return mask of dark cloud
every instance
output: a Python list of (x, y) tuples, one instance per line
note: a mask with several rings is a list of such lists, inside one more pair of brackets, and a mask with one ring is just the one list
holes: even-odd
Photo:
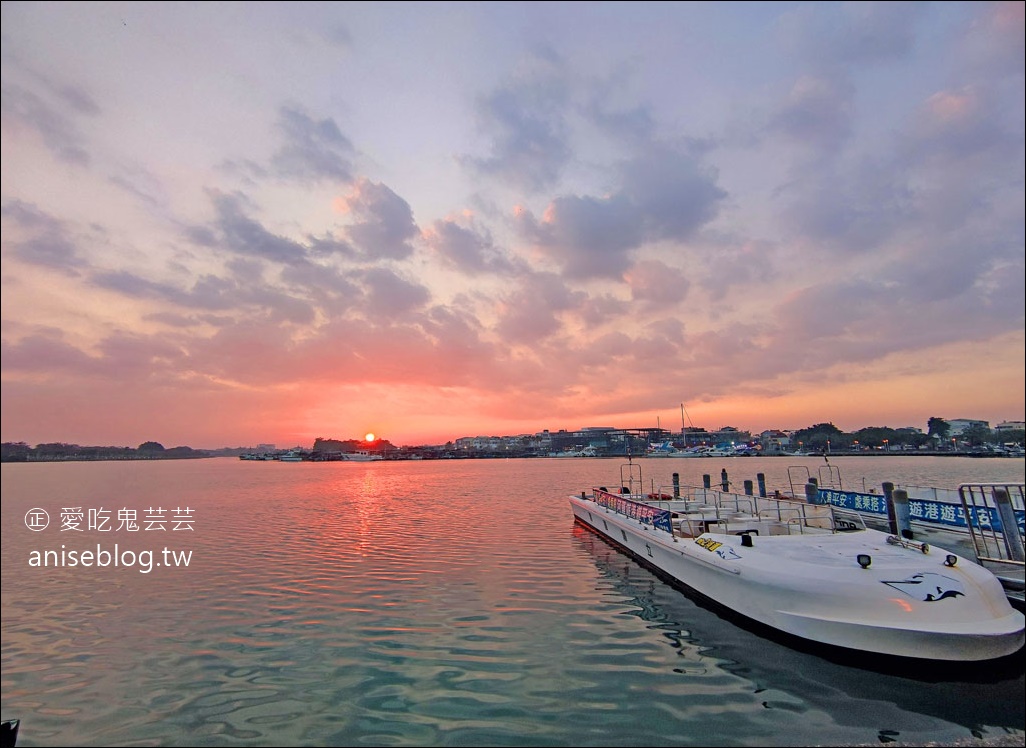
[(706, 261), (701, 271), (701, 276), (696, 282), (709, 296), (713, 301), (720, 301), (726, 297), (730, 289), (768, 289), (771, 285), (775, 287), (780, 278), (777, 259), (779, 251), (775, 245), (764, 241), (748, 241), (738, 246), (730, 245), (716, 246), (713, 251), (702, 257)]
[(963, 161), (972, 158), (986, 160), (981, 166), (993, 168), (1005, 165), (1009, 159), (1022, 156), (1023, 148), (1022, 122), (1005, 116), (1006, 103), (997, 90), (985, 84), (978, 84), (940, 91), (932, 95), (919, 107), (903, 143), (907, 157), (924, 165), (939, 159)]
[(1024, 71), (1023, 61), (1026, 56), (1026, 3), (1014, 1), (975, 3), (970, 7), (979, 13), (967, 23), (959, 40), (959, 53), (972, 75), (987, 80), (1010, 80), (1021, 90)]
[(95, 115), (98, 110), (85, 93), (72, 94), (75, 89), (67, 89), (63, 92), (51, 92), (56, 101), (48, 101), (35, 92), (14, 83), (10, 83), (0, 88), (0, 108), (5, 118), (38, 132), (44, 144), (55, 158), (66, 163), (82, 166), (90, 164), (90, 156), (84, 143), (85, 138), (76, 126), (73, 120), (62, 111), (62, 106), (75, 115)]
[(843, 13), (842, 24), (835, 34), (822, 39), (824, 49), (836, 55), (847, 62), (858, 64), (890, 61), (909, 55), (913, 50), (916, 38), (917, 25), (927, 12), (922, 2), (902, 2), (870, 3), (854, 3), (838, 6)]
[[(852, 159), (840, 151), (829, 158), (795, 164), (790, 183), (778, 193), (784, 204), (781, 214), (806, 243), (823, 250), (865, 254), (876, 251), (895, 254), (895, 242), (906, 248), (942, 245), (950, 235), (971, 225), (976, 233), (997, 222), (1012, 230), (1022, 219), (1022, 208), (1003, 203), (1011, 193), (1021, 200), (1023, 145), (1022, 131), (1009, 128), (1004, 104), (991, 88), (983, 85), (937, 92), (919, 105), (905, 128), (880, 144), (872, 155)], [(931, 262), (930, 272), (936, 271), (936, 261), (921, 257), (920, 262)]]
[(360, 277), (367, 291), (364, 311), (367, 315), (378, 318), (401, 318), (406, 314), (427, 304), (432, 296), (425, 286), (412, 282), (385, 268), (373, 268), (360, 273)]
[[(286, 264), (300, 262), (305, 258), (306, 251), (304, 247), (296, 242), (271, 233), (256, 221), (243, 213), (243, 200), (237, 195), (218, 194), (212, 197), (218, 218), (212, 228), (220, 245), (243, 256), (254, 256)], [(205, 237), (204, 229), (192, 229), (191, 235)]]
[(72, 374), (87, 374), (97, 371), (97, 360), (57, 337), (36, 334), (27, 336), (16, 342), (0, 341), (0, 350), (5, 372), (33, 374), (50, 376)]
[(851, 124), (854, 112), (854, 87), (844, 79), (807, 75), (797, 80), (770, 120), (767, 130), (784, 136), (790, 143), (809, 147), (813, 147), (831, 152), (840, 147), (852, 135)]
[[(904, 353), (912, 366), (918, 365), (915, 352), (967, 340), (985, 340), (1021, 330), (1025, 316), (1021, 301), (1025, 287), (1023, 262), (996, 264), (973, 256), (971, 249), (951, 245), (936, 252), (930, 263), (905, 259), (879, 268), (875, 274), (832, 280), (794, 292), (776, 306), (767, 308), (767, 317), (775, 327), (769, 347), (788, 352), (794, 360), (806, 359), (812, 350), (818, 360), (846, 361), (853, 364), (871, 362), (896, 353)], [(776, 367), (783, 371), (783, 363), (777, 360)]]
[(348, 237), (366, 259), (404, 259), (413, 253), (413, 248), (408, 242), (420, 234), (409, 204), (385, 185), (361, 178), (343, 202), (350, 213), (359, 219), (345, 229)]
[[(916, 246), (880, 266), (879, 277), (910, 303), (932, 303), (942, 300), (953, 301), (970, 298), (974, 308), (974, 316), (996, 316), (998, 329), (1004, 329), (1001, 320), (1008, 319), (1006, 304), (993, 293), (995, 288), (1008, 289), (1023, 286), (1023, 249), (1025, 238), (1021, 221), (1017, 226), (1010, 222), (1007, 226), (1000, 223), (979, 227), (974, 223), (947, 236), (929, 237), (927, 246)], [(1008, 285), (1008, 275), (1018, 279), (1017, 284)], [(993, 326), (982, 321), (981, 333)], [(1018, 317), (1023, 314), (1020, 293)]]
[(214, 229), (208, 226), (192, 225), (194, 226), (186, 226), (183, 230), (183, 234), (188, 241), (192, 243), (200, 246), (212, 248), (218, 246), (218, 237)]
[(284, 267), (281, 272), (281, 280), (289, 289), (291, 293), (311, 299), (317, 307), (332, 316), (345, 312), (359, 305), (362, 301), (363, 293), (358, 283), (358, 277), (354, 277), (330, 266), (309, 262)]
[(620, 277), (632, 263), (630, 252), (648, 241), (668, 240), (682, 242), (693, 236), (704, 224), (714, 218), (726, 193), (715, 184), (716, 176), (711, 170), (703, 169), (694, 157), (664, 148), (654, 148), (620, 165), (618, 170), (622, 183), (621, 189), (608, 197), (574, 196), (559, 197), (551, 203), (540, 222), (526, 210), (520, 213), (517, 224), (520, 230), (546, 254), (557, 262), (569, 278)]
[(910, 54), (915, 47), (917, 24), (928, 13), (926, 4), (919, 2), (899, 2), (871, 3), (824, 4), (810, 3), (799, 4), (781, 20), (780, 26), (782, 46), (791, 51), (797, 51), (811, 61), (821, 65), (846, 65), (890, 62)]
[(336, 256), (345, 257), (354, 257), (356, 253), (352, 246), (348, 243), (330, 234), (326, 234), (322, 237), (308, 236), (307, 242), (309, 253), (312, 257), (325, 258)]
[[(210, 324), (211, 317), (207, 315), (195, 315), (166, 312), (157, 312), (144, 315), (143, 319), (171, 327), (185, 329), (192, 328), (202, 324)], [(214, 317), (215, 327), (220, 327), (227, 323), (227, 317)]]
[(305, 113), (289, 107), (282, 107), (279, 113), (279, 129), (287, 142), (272, 156), (272, 167), (276, 176), (283, 178), (311, 181), (327, 180), (345, 183), (352, 179), (352, 165), (350, 159), (353, 149), (351, 144), (332, 119), (314, 120)]
[(101, 341), (98, 347), (103, 367), (120, 380), (141, 380), (155, 375), (159, 378), (175, 379), (188, 364), (185, 360), (185, 352), (180, 346), (164, 337), (129, 333), (120, 330)]
[(650, 108), (645, 106), (636, 106), (620, 108), (611, 105), (603, 90), (594, 99), (583, 108), (583, 112), (589, 121), (611, 138), (612, 142), (633, 145), (642, 145), (651, 141), (657, 131), (656, 123)]
[(314, 320), (314, 312), (311, 304), (308, 300), (287, 294), (264, 283), (240, 283), (235, 279), (210, 275), (202, 275), (194, 281), (191, 288), (183, 289), (168, 283), (153, 282), (125, 270), (105, 273), (97, 273), (91, 278), (93, 285), (131, 297), (155, 299), (189, 309), (247, 314), (274, 321), (285, 321), (298, 324), (308, 324)]
[(121, 172), (110, 177), (111, 183), (123, 189), (151, 207), (158, 208), (163, 208), (168, 202), (164, 187), (161, 181), (150, 172), (141, 168), (124, 168)]
[(485, 273), (504, 273), (511, 272), (515, 266), (493, 243), (490, 233), (484, 229), (480, 229), (475, 225), (464, 227), (451, 220), (436, 220), (425, 234), (425, 240), (445, 265), (468, 275), (477, 275)]
[(10, 251), (14, 256), (27, 263), (48, 267), (68, 275), (76, 276), (87, 264), (79, 249), (78, 242), (72, 238), (66, 224), (32, 205), (18, 200), (6, 202), (0, 210), (0, 216), (24, 229), (25, 237), (7, 241)]
[(798, 233), (813, 251), (828, 254), (838, 252), (865, 254), (878, 250), (914, 217), (915, 209), (914, 197), (907, 186), (907, 175), (896, 173), (891, 164), (867, 158), (859, 166), (846, 170), (821, 164), (818, 169), (810, 167), (783, 194), (790, 198), (780, 213), (788, 220), (790, 229)]
[(597, 328), (626, 314), (629, 308), (629, 302), (609, 294), (600, 294), (598, 295), (590, 295), (581, 301), (575, 311), (575, 315), (589, 328)]
[(558, 198), (552, 202), (540, 222), (526, 211), (519, 216), (519, 227), (524, 234), (549, 256), (561, 265), (565, 274), (571, 278), (608, 277), (618, 278), (630, 264), (628, 253), (642, 242), (643, 234), (643, 217), (635, 206), (622, 194), (607, 198), (569, 196)]
[(514, 289), (502, 297), (500, 305), (500, 316), (496, 328), (502, 338), (508, 343), (534, 345), (543, 339), (553, 335), (563, 328), (560, 313), (574, 308), (584, 301), (586, 293), (571, 290), (559, 276), (549, 273), (537, 273), (519, 278)]
[(490, 154), (483, 158), (464, 156), (463, 162), (481, 174), (497, 179), (519, 189), (535, 192), (555, 184), (572, 155), (566, 116), (570, 104), (563, 63), (550, 49), (538, 49), (515, 78), (478, 101), (479, 128), (490, 141)]
[(72, 109), (78, 113), (90, 116), (96, 116), (101, 114), (101, 110), (99, 106), (88, 92), (81, 88), (73, 85), (68, 84), (61, 87), (58, 92), (59, 98), (68, 104)]
[(175, 379), (179, 370), (185, 365), (184, 352), (180, 345), (164, 336), (139, 335), (118, 331), (102, 339), (95, 347), (95, 353), (88, 353), (67, 340), (60, 334), (35, 333), (22, 338), (16, 342), (1, 341), (2, 353), (5, 371), (22, 373), (45, 379), (104, 380), (122, 383)]
[(5, 202), (0, 209), (0, 216), (14, 221), (25, 228), (47, 232), (54, 232), (63, 231), (64, 223), (50, 214), (40, 210), (36, 206), (20, 200), (14, 199)]
[(716, 217), (719, 206), (727, 193), (716, 184), (718, 175), (712, 168), (705, 166), (692, 154), (660, 146), (653, 146), (637, 156), (622, 163), (619, 169), (622, 182), (621, 193), (631, 201), (642, 218), (646, 241), (665, 239), (683, 241), (693, 236), (702, 226)]
[(649, 260), (637, 263), (625, 273), (625, 280), (630, 288), (633, 299), (652, 303), (658, 306), (673, 305), (682, 302), (687, 296), (690, 283), (681, 271), (657, 260)]

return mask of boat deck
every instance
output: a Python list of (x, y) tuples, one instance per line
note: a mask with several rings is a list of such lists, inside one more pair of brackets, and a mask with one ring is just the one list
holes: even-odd
[[(696, 537), (705, 532), (740, 534), (747, 532), (767, 536), (853, 530), (866, 527), (890, 533), (894, 532), (890, 519), (885, 515), (867, 513), (830, 504), (810, 504), (807, 499), (777, 492), (772, 497), (741, 494), (708, 487), (678, 486), (653, 488), (645, 494), (636, 484), (627, 482), (631, 498), (672, 511), (674, 532), (682, 537)], [(968, 526), (958, 527), (912, 518), (906, 539), (915, 543), (944, 548), (987, 568), (998, 578), (1012, 604), (1021, 609), (1026, 608), (1026, 566), (1022, 559), (1023, 533), (1020, 518), (1018, 536), (1014, 530), (1006, 536), (994, 522), (972, 523)], [(930, 496), (950, 507), (951, 516), (991, 517), (986, 507), (992, 505), (989, 495), (993, 487), (1003, 488), (1011, 497), (1012, 507), (1021, 514), (1023, 505), (1023, 485), (965, 484), (946, 496)]]

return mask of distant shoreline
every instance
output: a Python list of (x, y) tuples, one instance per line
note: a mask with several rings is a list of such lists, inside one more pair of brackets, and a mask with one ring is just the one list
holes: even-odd
[(223, 456), (211, 454), (196, 454), (187, 456), (141, 456), (107, 457), (74, 456), (62, 457), (35, 457), (24, 459), (0, 459), (0, 463), (37, 463), (70, 462), (143, 461), (174, 461), (200, 459), (208, 459)]
[[(742, 455), (694, 458), (651, 458), (644, 455), (631, 455), (632, 459), (654, 459), (663, 460), (685, 459), (689, 461), (717, 459), (777, 459), (789, 457), (797, 459), (809, 458), (872, 457), (956, 457), (1004, 459), (1024, 459), (1020, 456), (964, 451), (874, 450), (870, 451), (832, 451), (828, 454), (816, 453), (801, 455), (786, 454)], [(24, 464), (34, 463), (160, 461), (225, 458), (237, 460), (237, 455), (195, 453), (188, 455), (105, 456), (101, 457), (85, 456), (34, 457), (23, 459), (1, 459), (0, 463)], [(392, 454), (384, 453), (382, 461), (407, 461), (413, 459), (435, 460), (456, 459), (568, 459), (532, 453), (512, 454), (508, 452), (494, 453), (469, 453), (463, 450), (452, 450), (429, 455), (419, 449), (407, 450), (401, 449)], [(607, 454), (573, 459), (626, 459), (627, 454)], [(323, 460), (303, 460), (313, 462), (320, 462)]]

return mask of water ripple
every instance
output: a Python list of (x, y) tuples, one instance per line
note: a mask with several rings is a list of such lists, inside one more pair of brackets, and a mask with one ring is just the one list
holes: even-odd
[[(988, 681), (938, 683), (869, 672), (808, 655), (757, 637), (701, 606), (573, 523), (563, 494), (610, 479), (605, 461), (455, 461), (451, 463), (282, 465), (209, 460), (141, 464), (3, 465), (3, 527), (16, 528), (27, 507), (53, 505), (53, 496), (130, 504), (184, 500), (198, 508), (195, 533), (161, 537), (159, 543), (192, 549), (195, 562), (186, 569), (29, 569), (25, 554), (43, 540), (27, 531), (5, 533), (2, 554), (3, 607), (2, 686), (4, 716), (23, 719), (20, 745), (304, 745), (656, 746), (787, 745), (876, 742), (881, 736), (940, 741), (1023, 728), (1023, 670), (997, 673)], [(118, 536), (123, 547), (141, 550), (153, 539)]]

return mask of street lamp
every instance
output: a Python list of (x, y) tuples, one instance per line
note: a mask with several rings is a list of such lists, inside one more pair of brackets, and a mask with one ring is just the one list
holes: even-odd
[(888, 438), (883, 440), (884, 448), (884, 452), (889, 451), (889, 442)]

